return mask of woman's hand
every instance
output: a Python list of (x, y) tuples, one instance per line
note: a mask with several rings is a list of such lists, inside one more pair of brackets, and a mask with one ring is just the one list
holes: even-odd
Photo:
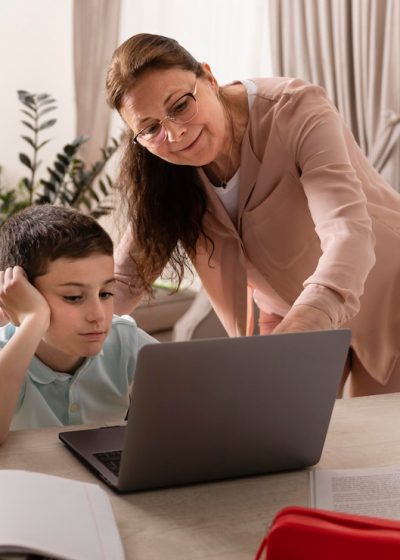
[(28, 280), (24, 270), (19, 266), (7, 268), (5, 271), (0, 271), (0, 322), (6, 320), (17, 326), (21, 325), (28, 317), (33, 317), (39, 320), (44, 332), (47, 330), (50, 322), (50, 309), (46, 300), (42, 295)]
[(330, 317), (324, 312), (311, 306), (302, 304), (293, 306), (277, 327), (273, 330), (273, 334), (284, 332), (296, 332), (320, 330), (329, 330), (333, 328)]
[(10, 322), (10, 320), (8, 316), (6, 314), (0, 306), (0, 327), (4, 326), (5, 325)]

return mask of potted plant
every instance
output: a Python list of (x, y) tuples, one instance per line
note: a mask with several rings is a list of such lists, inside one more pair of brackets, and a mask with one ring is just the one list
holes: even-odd
[(88, 140), (88, 136), (80, 136), (64, 146), (61, 152), (56, 154), (53, 164), (47, 167), (47, 178), (38, 178), (38, 170), (41, 164), (39, 157), (41, 150), (51, 139), (43, 139), (43, 131), (53, 127), (57, 120), (49, 115), (57, 109), (55, 99), (47, 93), (36, 94), (23, 90), (18, 90), (18, 98), (22, 105), (23, 118), (21, 122), (28, 129), (27, 134), (20, 137), (29, 145), (29, 154), (23, 152), (19, 153), (19, 159), (28, 171), (27, 175), (20, 180), (15, 188), (10, 188), (0, 183), (0, 225), (11, 215), (21, 209), (33, 204), (59, 204), (80, 208), (97, 218), (110, 212), (114, 208), (110, 200), (114, 185), (113, 180), (105, 171), (106, 164), (118, 148), (120, 143), (116, 138), (111, 138), (111, 143), (105, 148), (100, 150), (101, 158), (92, 165), (86, 165), (79, 156), (79, 147)]

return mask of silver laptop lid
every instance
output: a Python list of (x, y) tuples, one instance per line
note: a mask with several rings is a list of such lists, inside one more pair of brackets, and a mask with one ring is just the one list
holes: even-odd
[(233, 338), (220, 338), (148, 345), (140, 350), (118, 484), (120, 491), (138, 490), (295, 469), (315, 464), (320, 458), (351, 337), (350, 330), (338, 330)]

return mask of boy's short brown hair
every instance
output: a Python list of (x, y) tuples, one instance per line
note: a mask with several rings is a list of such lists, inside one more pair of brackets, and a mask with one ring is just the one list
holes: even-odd
[(24, 269), (31, 283), (36, 277), (46, 273), (49, 263), (59, 258), (79, 259), (98, 253), (113, 256), (113, 242), (108, 234), (95, 219), (76, 210), (68, 207), (46, 204), (31, 206), (11, 216), (0, 228), (0, 270), (19, 265)]

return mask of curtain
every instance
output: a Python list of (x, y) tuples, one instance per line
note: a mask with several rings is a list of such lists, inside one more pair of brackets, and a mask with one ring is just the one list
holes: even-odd
[(120, 0), (74, 0), (73, 9), (73, 38), (76, 109), (76, 130), (78, 135), (87, 135), (90, 139), (80, 148), (80, 155), (87, 164), (93, 163), (100, 158), (100, 149), (108, 143), (110, 112), (105, 100), (105, 85), (106, 73), (112, 54), (118, 43), (119, 37)]
[[(267, 5), (265, 0), (202, 0), (121, 0), (121, 13), (119, 43), (135, 34), (144, 32), (165, 35), (176, 39), (199, 61), (209, 63), (216, 78), (221, 85), (237, 79), (271, 75), (272, 69), (270, 54), (270, 39), (265, 23), (267, 16)], [(118, 135), (124, 126), (118, 115), (114, 111), (111, 128), (113, 135)]]
[(274, 75), (299, 77), (323, 86), (352, 130), (357, 141), (373, 165), (392, 186), (400, 192), (400, 0), (269, 0), (270, 29), (272, 44), (272, 65)]
[(265, 23), (267, 16), (267, 6), (265, 0), (193, 0), (122, 0), (122, 12), (120, 34), (120, 41), (124, 40), (134, 34), (143, 32), (160, 34), (175, 38), (194, 56), (200, 61), (205, 61), (209, 63), (218, 81), (222, 84), (235, 79), (246, 78), (270, 73), (269, 38)]

